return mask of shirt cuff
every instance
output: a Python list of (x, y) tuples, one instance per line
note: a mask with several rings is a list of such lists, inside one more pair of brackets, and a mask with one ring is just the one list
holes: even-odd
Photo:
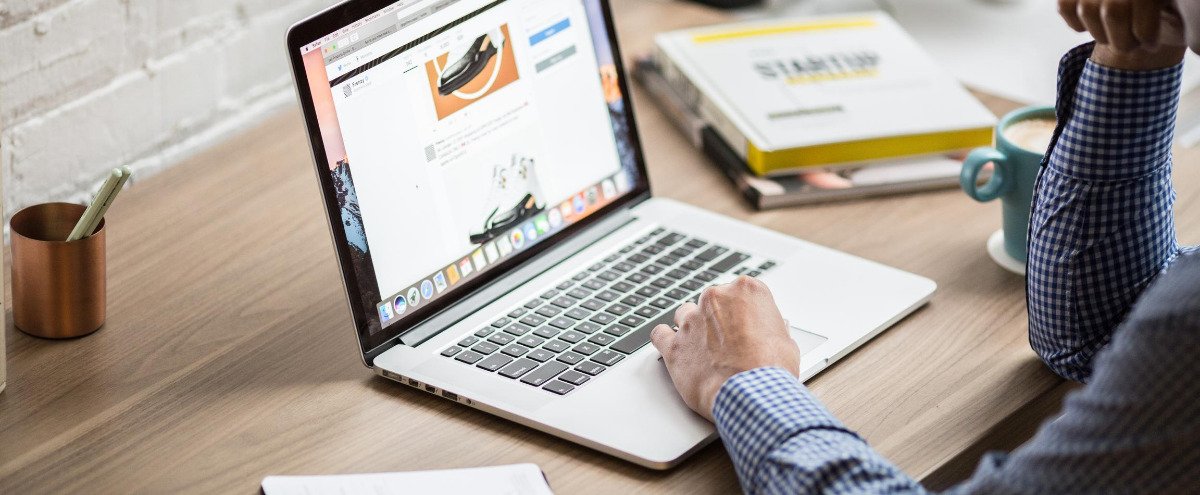
[(1084, 180), (1127, 180), (1147, 175), (1169, 165), (1182, 76), (1182, 64), (1163, 69), (1144, 71), (1121, 70), (1104, 66), (1090, 60), (1091, 44), (1074, 49), (1064, 58), (1060, 67), (1060, 93), (1057, 108), (1059, 125), (1052, 151), (1048, 157), (1048, 167), (1071, 177)]
[(793, 437), (805, 431), (816, 429), (839, 430), (858, 438), (839, 421), (790, 373), (780, 368), (759, 368), (740, 373), (728, 379), (717, 393), (713, 413), (718, 431), (739, 472), (753, 474), (757, 465), (770, 453)]

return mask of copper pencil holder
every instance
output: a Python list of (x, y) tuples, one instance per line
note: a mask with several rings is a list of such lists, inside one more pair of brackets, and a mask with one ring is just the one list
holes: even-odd
[(65, 241), (86, 207), (67, 203), (47, 203), (24, 208), (10, 219), (12, 264), (12, 306), (14, 322), (17, 328), (28, 334), (41, 338), (60, 339), (84, 336), (96, 331), (105, 323), (106, 309), (105, 224), (102, 220), (93, 234), (72, 242)]

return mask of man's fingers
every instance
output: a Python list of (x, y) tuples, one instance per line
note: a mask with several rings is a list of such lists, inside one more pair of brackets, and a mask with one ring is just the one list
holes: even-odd
[(1082, 32), (1087, 30), (1079, 16), (1078, 11), (1078, 0), (1058, 0), (1058, 10), (1060, 15), (1070, 28), (1078, 32)]
[(1108, 44), (1109, 42), (1103, 23), (1100, 6), (1098, 0), (1083, 0), (1078, 5), (1077, 12), (1088, 32), (1092, 35), (1096, 42), (1103, 44)]
[(652, 343), (655, 347), (663, 356), (666, 361), (670, 362), (673, 358), (672, 351), (672, 344), (673, 340), (676, 336), (674, 331), (665, 324), (660, 324), (653, 329), (651, 335)]
[(1132, 31), (1134, 35), (1140, 43), (1151, 47), (1158, 45), (1160, 33), (1160, 9), (1142, 7), (1133, 9), (1132, 16)]
[(698, 311), (698, 307), (696, 304), (689, 302), (684, 302), (676, 311), (674, 317), (674, 322), (677, 327), (683, 328), (685, 322), (689, 317), (689, 316)]
[(1121, 2), (1107, 2), (1101, 6), (1100, 12), (1106, 35), (1111, 45), (1120, 51), (1128, 51), (1137, 47), (1138, 43), (1132, 32), (1132, 15), (1131, 8), (1128, 4)]

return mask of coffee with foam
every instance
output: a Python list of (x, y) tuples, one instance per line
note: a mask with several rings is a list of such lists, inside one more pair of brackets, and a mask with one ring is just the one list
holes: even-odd
[(1038, 154), (1044, 154), (1049, 147), (1056, 127), (1056, 121), (1052, 119), (1038, 118), (1033, 118), (1016, 122), (1009, 125), (1004, 129), (1002, 134), (1007, 141), (1020, 148)]

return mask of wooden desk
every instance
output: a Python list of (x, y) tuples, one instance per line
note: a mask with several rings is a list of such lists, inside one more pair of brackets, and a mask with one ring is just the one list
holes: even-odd
[[(372, 376), (360, 363), (313, 176), (307, 143), (298, 113), (290, 111), (188, 162), (136, 185), (109, 213), (109, 320), (104, 330), (83, 339), (59, 342), (34, 339), (8, 327), (9, 385), (0, 398), (0, 493), (75, 492), (192, 492), (251, 493), (268, 474), (313, 474), (431, 469), (529, 462), (540, 464), (559, 493), (731, 493), (738, 484), (721, 444), (713, 444), (670, 473), (647, 470)], [(656, 192), (933, 278), (941, 286), (932, 303), (815, 379), (810, 386), (836, 414), (911, 475), (929, 479), (1026, 406), (1054, 393), (1061, 383), (1037, 362), (1027, 343), (1022, 280), (997, 268), (983, 251), (985, 240), (999, 225), (999, 204), (976, 204), (957, 190), (754, 214), (635, 88), (635, 101)], [(615, 0), (627, 55), (648, 49), (653, 31), (720, 20), (708, 10), (659, 0)], [(1179, 152), (1181, 226), (1193, 241), (1200, 232), (1200, 151)], [(999, 113), (1015, 107), (1011, 102), (987, 101)]]

